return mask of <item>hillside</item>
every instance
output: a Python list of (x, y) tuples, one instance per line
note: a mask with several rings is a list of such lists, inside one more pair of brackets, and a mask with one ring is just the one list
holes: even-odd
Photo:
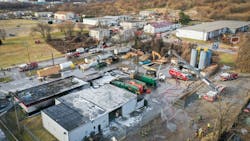
[(139, 12), (139, 11), (144, 9), (159, 8), (171, 9), (180, 10), (185, 10), (183, 11), (192, 10), (198, 13), (197, 17), (204, 17), (210, 19), (227, 19), (242, 20), (246, 20), (244, 21), (250, 20), (250, 0), (180, 0), (124, 0), (118, 0), (112, 1), (108, 0), (103, 2), (91, 3), (84, 5), (80, 5), (66, 4), (57, 8), (60, 10), (72, 10), (78, 13), (89, 15), (97, 16), (108, 15), (114, 15)]

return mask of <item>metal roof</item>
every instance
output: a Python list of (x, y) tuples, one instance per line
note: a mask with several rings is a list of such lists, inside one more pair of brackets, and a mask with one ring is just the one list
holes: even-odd
[(86, 117), (85, 117), (75, 110), (66, 105), (62, 103), (51, 107), (44, 110), (43, 111), (43, 112), (55, 121), (65, 129), (65, 130), (70, 131), (88, 122), (90, 120)]
[(88, 85), (88, 83), (77, 78), (72, 76), (65, 78), (54, 81), (40, 85), (27, 89), (15, 93), (15, 97), (27, 106), (33, 105), (33, 104), (50, 98), (60, 94), (67, 91), (80, 87), (86, 85)]
[(186, 30), (192, 30), (205, 32), (209, 32), (217, 30), (224, 28), (227, 28), (234, 29), (249, 25), (250, 25), (250, 22), (240, 21), (234, 21), (220, 20), (222, 21), (207, 22), (200, 24), (199, 24), (192, 26), (184, 27), (179, 30), (183, 30), (181, 29)]
[(173, 25), (173, 23), (165, 21), (160, 21), (162, 22), (154, 22), (150, 23), (150, 25), (156, 28), (160, 28), (168, 26)]

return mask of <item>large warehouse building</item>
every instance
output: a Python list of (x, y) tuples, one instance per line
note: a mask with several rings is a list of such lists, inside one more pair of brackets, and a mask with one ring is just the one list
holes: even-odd
[(206, 41), (212, 39), (221, 35), (225, 33), (229, 33), (234, 34), (238, 32), (244, 32), (248, 30), (250, 23), (250, 22), (238, 21), (216, 21), (214, 22), (209, 22), (192, 26), (185, 27), (178, 29), (177, 28), (176, 35), (178, 37), (187, 38)]
[(110, 121), (119, 116), (126, 116), (128, 115), (137, 109), (143, 107), (144, 100), (137, 102), (137, 96), (130, 92), (112, 85), (106, 84), (97, 89), (91, 88), (85, 89), (81, 91), (56, 99), (56, 105), (42, 111), (42, 120), (44, 128), (46, 129), (58, 139), (61, 141), (82, 141), (85, 136), (89, 136), (91, 132), (95, 134), (108, 127)]

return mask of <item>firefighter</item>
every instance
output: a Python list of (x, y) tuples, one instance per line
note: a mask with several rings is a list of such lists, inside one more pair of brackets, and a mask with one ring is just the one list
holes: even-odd
[(203, 135), (203, 130), (204, 129), (200, 128), (198, 133), (198, 137), (201, 138)]

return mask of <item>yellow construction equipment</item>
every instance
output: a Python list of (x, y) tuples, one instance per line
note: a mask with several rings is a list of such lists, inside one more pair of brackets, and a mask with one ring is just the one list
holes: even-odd
[[(153, 62), (162, 64), (167, 63), (167, 59), (164, 57), (163, 57), (158, 53), (154, 51), (152, 51)], [(156, 61), (156, 57), (157, 55), (158, 59)]]
[(137, 56), (137, 54), (132, 52), (128, 52), (127, 54), (122, 56), (122, 59), (128, 59), (132, 57)]

